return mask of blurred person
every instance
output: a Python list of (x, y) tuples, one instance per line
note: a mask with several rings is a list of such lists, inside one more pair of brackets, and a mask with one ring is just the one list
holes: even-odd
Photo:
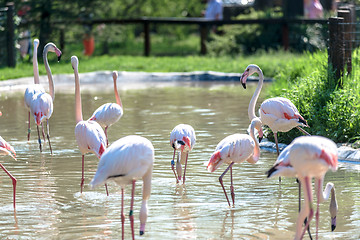
[(323, 8), (319, 0), (304, 0), (304, 11), (305, 17), (312, 19), (317, 18), (323, 18), (324, 16), (323, 12)]
[[(23, 59), (27, 56), (25, 55), (29, 55), (29, 61), (31, 60), (31, 56), (30, 58), (31, 52), (31, 34), (29, 30), (25, 30), (21, 32), (20, 31), (18, 44), (20, 45), (19, 49), (20, 51), (20, 55), (21, 59)], [(24, 5), (18, 10), (17, 14), (20, 18), (22, 23), (26, 23), (27, 22), (26, 15), (29, 10), (30, 12), (31, 7), (28, 5)]]
[(211, 20), (223, 20), (223, 5), (222, 0), (207, 0), (207, 6), (204, 15), (205, 18)]

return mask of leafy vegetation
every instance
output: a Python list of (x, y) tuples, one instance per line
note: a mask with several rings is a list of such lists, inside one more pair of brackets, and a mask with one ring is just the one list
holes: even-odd
[[(310, 128), (306, 130), (311, 134), (316, 135), (321, 135), (340, 143), (349, 142), (354, 142), (360, 139), (359, 133), (360, 125), (360, 109), (360, 84), (355, 77), (360, 75), (359, 68), (354, 68), (352, 74), (346, 75), (342, 78), (343, 88), (338, 87), (337, 81), (333, 78), (332, 70), (328, 69), (327, 60), (327, 52), (318, 52), (314, 54), (308, 53), (306, 58), (290, 60), (285, 67), (281, 69), (276, 77), (276, 81), (269, 87), (268, 92), (269, 96), (282, 96), (291, 100), (297, 107), (300, 112), (308, 122)], [(279, 133), (279, 141), (289, 143), (297, 136), (302, 135), (296, 128), (288, 133)]]

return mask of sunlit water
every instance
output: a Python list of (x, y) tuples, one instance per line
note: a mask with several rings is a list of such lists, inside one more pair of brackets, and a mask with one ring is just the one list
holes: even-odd
[[(245, 90), (235, 83), (216, 84), (212, 83), (188, 83), (170, 87), (123, 90), (125, 86), (119, 86), (124, 108), (124, 114), (120, 121), (109, 128), (109, 141), (112, 142), (127, 135), (136, 134), (147, 138), (154, 144), (156, 159), (154, 166), (152, 182), (152, 194), (148, 203), (149, 212), (145, 235), (139, 236), (139, 222), (138, 217), (141, 200), (141, 180), (137, 184), (134, 210), (136, 238), (141, 239), (293, 239), (297, 212), (297, 197), (298, 189), (294, 179), (284, 179), (280, 185), (277, 179), (267, 179), (265, 173), (272, 165), (276, 158), (276, 154), (262, 151), (260, 161), (255, 166), (246, 162), (233, 167), (236, 201), (236, 208), (229, 208), (219, 183), (218, 178), (226, 166), (221, 167), (213, 173), (209, 173), (204, 165), (220, 140), (233, 133), (245, 133), (248, 126), (247, 107), (255, 87)], [(10, 178), (0, 170), (0, 239), (121, 239), (120, 200), (120, 188), (113, 183), (109, 184), (110, 197), (106, 196), (104, 188), (100, 187), (92, 191), (88, 186), (97, 168), (98, 159), (92, 153), (85, 156), (85, 191), (80, 195), (81, 157), (74, 136), (75, 119), (73, 86), (69, 85), (70, 90), (57, 92), (54, 104), (54, 112), (50, 121), (52, 146), (54, 152), (52, 157), (46, 144), (43, 153), (39, 152), (36, 130), (32, 120), (32, 133), (30, 142), (27, 142), (27, 114), (23, 102), (23, 92), (1, 92), (1, 136), (15, 147), (18, 161), (2, 156), (0, 161), (18, 179), (16, 215), (12, 206), (12, 186)], [(348, 163), (341, 163), (337, 173), (328, 172), (325, 181), (333, 181), (336, 187), (339, 208), (336, 231), (330, 232), (329, 202), (321, 204), (319, 239), (360, 239), (360, 183), (359, 165)], [(171, 169), (170, 161), (173, 151), (169, 144), (169, 132), (179, 123), (187, 123), (193, 126), (196, 132), (197, 142), (189, 157), (186, 186), (177, 185)], [(82, 92), (83, 113), (85, 120), (101, 104), (115, 101), (111, 88), (101, 92), (87, 89), (83, 85)], [(130, 224), (126, 217), (125, 233), (126, 239), (130, 239)], [(129, 188), (126, 188), (126, 214), (129, 209)], [(229, 177), (225, 176), (224, 181), (229, 190)], [(312, 232), (316, 232), (314, 220), (311, 225)]]

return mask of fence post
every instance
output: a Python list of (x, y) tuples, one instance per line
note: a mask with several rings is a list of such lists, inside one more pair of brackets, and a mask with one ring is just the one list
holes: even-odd
[(206, 55), (207, 52), (206, 43), (208, 31), (207, 26), (206, 24), (200, 24), (200, 54), (202, 55)]
[(282, 25), (282, 42), (284, 50), (287, 51), (289, 47), (289, 26), (287, 22), (287, 20), (284, 20), (283, 24)]
[(7, 25), (6, 29), (7, 35), (7, 63), (8, 67), (15, 67), (16, 65), (15, 52), (15, 38), (14, 34), (15, 30), (14, 23), (14, 3), (10, 2), (6, 5), (8, 9), (7, 12)]
[(149, 22), (145, 20), (144, 23), (144, 56), (149, 56), (150, 54), (150, 26)]
[(338, 17), (343, 18), (344, 20), (344, 37), (345, 47), (344, 52), (345, 56), (345, 63), (347, 66), (347, 73), (350, 74), (352, 70), (352, 31), (353, 33), (352, 24), (352, 19), (351, 14), (349, 10), (338, 10)]
[(336, 17), (332, 17), (330, 18), (329, 19), (329, 40), (328, 61), (329, 65), (331, 65), (335, 71), (335, 75), (336, 79), (339, 82), (337, 83), (341, 88), (342, 84), (340, 79), (342, 75), (343, 75), (344, 65), (344, 44), (343, 27), (344, 25), (342, 24), (344, 20), (343, 18)]

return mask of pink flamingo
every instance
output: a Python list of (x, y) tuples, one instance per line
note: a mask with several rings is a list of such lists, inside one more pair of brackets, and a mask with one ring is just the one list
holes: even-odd
[[(103, 130), (97, 122), (89, 120), (83, 121), (80, 89), (80, 84), (78, 68), (79, 62), (77, 56), (71, 56), (71, 63), (74, 70), (75, 82), (75, 120), (76, 118), (75, 135), (76, 139), (79, 149), (82, 154), (82, 168), (81, 189), (81, 193), (82, 193), (84, 181), (84, 160), (85, 154), (90, 152), (93, 153), (100, 159), (106, 148), (106, 138)], [(108, 195), (107, 187), (105, 184), (107, 195)]]
[[(11, 156), (15, 161), (16, 159), (16, 153), (13, 147), (9, 144), (0, 136), (0, 155), (7, 155)], [(13, 188), (13, 206), (15, 210), (16, 202), (16, 185), (17, 181), (15, 177), (0, 163), (0, 166), (5, 172), (12, 180)], [(0, 116), (2, 116), (2, 114), (0, 111)]]
[(250, 163), (255, 164), (258, 160), (260, 156), (260, 152), (259, 143), (255, 136), (254, 129), (256, 128), (259, 133), (260, 142), (263, 134), (262, 131), (262, 124), (260, 118), (255, 118), (251, 120), (250, 129), (250, 136), (246, 134), (235, 134), (228, 136), (219, 142), (215, 150), (207, 164), (207, 168), (209, 172), (214, 172), (221, 164), (225, 163), (229, 164), (229, 165), (219, 178), (219, 181), (222, 187), (227, 201), (230, 207), (230, 202), (225, 189), (222, 178), (228, 171), (230, 169), (231, 186), (230, 187), (231, 194), (233, 206), (235, 205), (235, 195), (233, 186), (232, 171), (232, 167), (234, 163), (241, 163), (247, 161)]
[[(193, 149), (196, 141), (196, 136), (193, 127), (187, 124), (179, 124), (171, 131), (170, 136), (170, 145), (174, 148), (173, 158), (171, 162), (172, 169), (174, 173), (177, 184), (181, 180), (182, 174), (182, 164), (185, 164), (184, 168), (183, 183), (184, 185), (185, 181), (185, 177), (189, 152)], [(175, 163), (174, 160), (176, 151), (179, 151), (176, 166), (176, 173), (174, 167)]]
[(24, 96), (24, 101), (26, 109), (28, 109), (28, 140), (29, 142), (31, 130), (30, 125), (30, 106), (33, 101), (33, 96), (37, 95), (37, 94), (45, 92), (45, 90), (43, 86), (39, 84), (39, 74), (37, 56), (39, 41), (38, 39), (34, 39), (33, 62), (34, 83), (34, 84), (26, 88)]
[(117, 86), (116, 83), (118, 76), (118, 75), (117, 71), (113, 71), (113, 75), (112, 73), (113, 78), (114, 90), (115, 95), (116, 103), (107, 103), (102, 105), (97, 109), (95, 111), (89, 120), (92, 120), (98, 122), (101, 126), (105, 128), (105, 133), (107, 145), (108, 145), (108, 143), (107, 128), (118, 121), (122, 116), (123, 114), (123, 106), (117, 90)]
[[(294, 239), (298, 240), (303, 238), (305, 232), (308, 227), (313, 216), (312, 200), (313, 202), (311, 178), (315, 178), (315, 190), (317, 197), (316, 226), (316, 239), (318, 239), (319, 205), (323, 201), (328, 200), (331, 192), (330, 214), (331, 216), (331, 229), (334, 230), (336, 226), (336, 216), (338, 208), (335, 193), (334, 183), (327, 183), (324, 192), (322, 191), (325, 173), (330, 169), (335, 172), (338, 166), (337, 149), (336, 144), (332, 141), (324, 137), (316, 136), (302, 136), (297, 138), (288, 146), (284, 150), (279, 156), (274, 166), (267, 172), (268, 177), (283, 176), (297, 177), (300, 181), (304, 192), (304, 205), (299, 214), (296, 224), (296, 233)], [(302, 225), (307, 216), (306, 227), (302, 230)]]
[(131, 135), (122, 138), (114, 142), (105, 152), (100, 159), (96, 173), (90, 184), (91, 187), (94, 188), (99, 185), (106, 183), (107, 180), (112, 180), (121, 186), (121, 196), (122, 194), (121, 207), (122, 235), (122, 239), (124, 239), (124, 225), (125, 217), (123, 209), (124, 201), (124, 187), (130, 183), (132, 186), (131, 203), (129, 216), (131, 225), (132, 239), (134, 239), (134, 222), (133, 209), (135, 189), (135, 181), (141, 178), (143, 179), (143, 184), (142, 203), (140, 211), (140, 235), (144, 235), (147, 216), (147, 202), (150, 196), (151, 190), (151, 182), (154, 157), (154, 147), (148, 139), (139, 136)]
[[(293, 103), (289, 100), (285, 98), (281, 97), (276, 97), (274, 98), (270, 98), (264, 101), (261, 105), (259, 110), (260, 118), (263, 124), (269, 126), (274, 134), (276, 145), (277, 153), (279, 156), (279, 150), (277, 136), (277, 132), (287, 132), (295, 127), (305, 134), (311, 135), (298, 126), (308, 127), (306, 120), (300, 115), (297, 109)], [(257, 65), (251, 64), (245, 70), (240, 79), (243, 86), (246, 90), (246, 82), (248, 77), (255, 73), (259, 74), (259, 80), (258, 85), (256, 89), (250, 102), (248, 110), (248, 114), (250, 121), (256, 117), (255, 112), (255, 106), (260, 93), (261, 89), (263, 85), (264, 77), (261, 69)]]
[[(58, 57), (58, 62), (61, 57), (61, 52), (54, 43), (49, 43), (45, 45), (43, 52), (43, 57), (46, 70), (49, 82), (49, 90), (50, 94), (43, 92), (39, 92), (32, 97), (32, 101), (30, 105), (30, 110), (34, 117), (37, 126), (39, 146), (41, 152), (42, 151), (41, 140), (39, 130), (39, 126), (43, 124), (41, 123), (46, 120), (47, 136), (51, 153), (52, 155), (52, 149), (50, 140), (49, 127), (49, 120), (52, 114), (53, 110), (53, 103), (55, 96), (54, 85), (50, 68), (47, 57), (48, 51), (55, 52)], [(42, 129), (43, 137), (44, 135), (44, 130)]]

